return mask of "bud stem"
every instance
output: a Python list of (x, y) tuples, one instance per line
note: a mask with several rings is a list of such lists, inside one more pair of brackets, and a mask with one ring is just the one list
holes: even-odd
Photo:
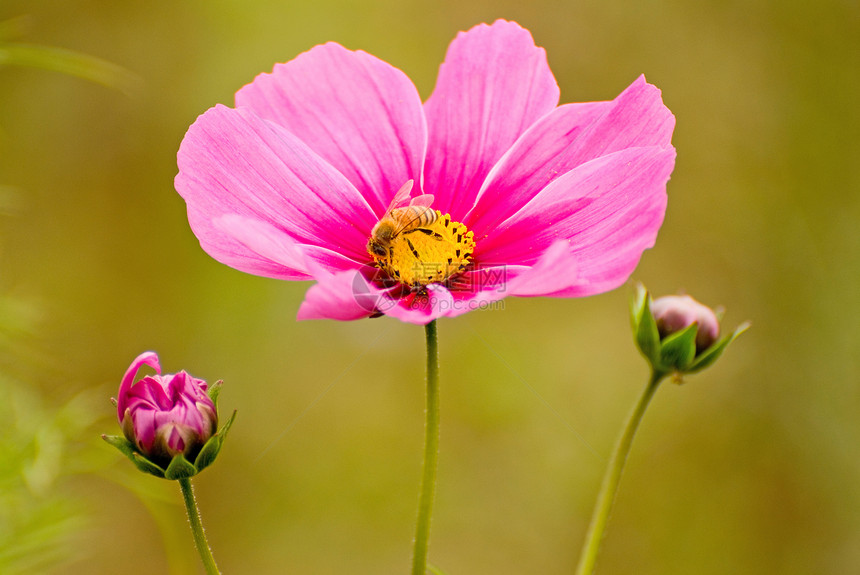
[(220, 575), (220, 574), (205, 535), (190, 479), (186, 477), (178, 480), (180, 485), (188, 517), (196, 547), (203, 563), (207, 575)]
[(427, 387), (426, 394), (424, 456), (422, 477), (419, 494), (419, 505), (413, 551), (412, 575), (426, 575), (430, 527), (435, 493), (440, 435), (439, 386), (439, 369), (436, 319), (425, 325), (427, 353)]
[(629, 454), (635, 434), (643, 416), (659, 384), (667, 374), (655, 371), (630, 415), (613, 452), (602, 482), (581, 554), (576, 575), (590, 575), (594, 569), (602, 540), (605, 532), (627, 458)]

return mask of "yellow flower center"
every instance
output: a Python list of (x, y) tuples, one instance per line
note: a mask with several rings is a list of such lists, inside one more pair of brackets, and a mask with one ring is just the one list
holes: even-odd
[(449, 214), (442, 215), (437, 209), (438, 218), (431, 224), (399, 233), (391, 242), (388, 255), (381, 257), (377, 255), (372, 256), (378, 267), (383, 270), (393, 279), (412, 288), (425, 286), (431, 283), (440, 283), (465, 269), (471, 260), (475, 245), (472, 232), (461, 223), (452, 221)]

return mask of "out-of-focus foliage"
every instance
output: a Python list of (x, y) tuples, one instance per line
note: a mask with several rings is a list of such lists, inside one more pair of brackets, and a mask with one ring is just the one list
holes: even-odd
[[(183, 203), (173, 189), (176, 151), (187, 127), (210, 105), (231, 104), (234, 92), (258, 73), (330, 39), (376, 55), (404, 70), (427, 98), (448, 44), (457, 31), (501, 17), (517, 20), (545, 47), (565, 102), (612, 98), (643, 72), (676, 115), (677, 166), (669, 185), (669, 212), (655, 248), (646, 253), (635, 275), (659, 295), (683, 289), (701, 301), (726, 306), (728, 326), (752, 319), (755, 327), (691, 385), (660, 388), (636, 438), (598, 566), (598, 573), (649, 575), (837, 575), (860, 572), (860, 381), (857, 279), (860, 275), (860, 6), (854, 1), (630, 2), (322, 0), (314, 3), (253, 0), (118, 2), (110, 0), (8, 0), (0, 6), (0, 20), (30, 15), (26, 44), (63, 48), (114, 63), (142, 79), (132, 96), (68, 76), (20, 66), (0, 66), (0, 183), (20, 192), (3, 228), (0, 291), (19, 301), (37, 301), (42, 315), (40, 351), (28, 361), (1, 366), (54, 412), (87, 388), (109, 398), (131, 358), (150, 348), (201, 378), (225, 380), (221, 406), (241, 412), (216, 465), (194, 480), (210, 540), (224, 573), (403, 573), (409, 560), (419, 474), (423, 415), (423, 330), (385, 319), (351, 323), (293, 321), (307, 285), (251, 277), (219, 264), (203, 253), (189, 229)], [(625, 290), (583, 300), (505, 299), (505, 309), (440, 322), (443, 444), (429, 560), (447, 574), (571, 573), (611, 444), (648, 374), (629, 336)], [(77, 477), (69, 489), (90, 512), (90, 526), (75, 545), (80, 558), (59, 572), (92, 574), (181, 572), (196, 565), (177, 494), (138, 473), (118, 455), (103, 473)], [(117, 433), (111, 408), (95, 409), (98, 433)], [(69, 442), (110, 449), (88, 430)]]
[(92, 81), (96, 83), (130, 92), (139, 81), (135, 76), (116, 64), (91, 56), (66, 49), (17, 41), (19, 36), (23, 35), (28, 28), (29, 20), (23, 17), (19, 17), (0, 22), (0, 69), (4, 66), (20, 66), (54, 71)]
[[(37, 390), (0, 371), (0, 469), (0, 573), (15, 574), (44, 572), (53, 565), (67, 561), (73, 556), (73, 540), (85, 526), (83, 510), (73, 497), (59, 489), (64, 478), (79, 472), (87, 465), (87, 457), (78, 441), (82, 433), (90, 428), (97, 414), (91, 393), (81, 392), (58, 408), (47, 406)], [(31, 333), (34, 311), (34, 305), (6, 297), (0, 297), (0, 344), (4, 350), (3, 363), (8, 364), (15, 341)]]
[[(76, 558), (75, 541), (86, 528), (85, 511), (76, 497), (64, 491), (64, 479), (79, 473), (93, 471), (93, 454), (79, 441), (85, 432), (92, 432), (92, 425), (99, 417), (94, 394), (89, 390), (79, 391), (60, 407), (47, 405), (38, 388), (27, 384), (4, 372), (3, 367), (20, 363), (27, 340), (31, 340), (40, 315), (39, 306), (29, 299), (0, 295), (0, 403), (0, 498), (0, 573), (9, 574), (41, 573)], [(13, 41), (26, 30), (27, 18), (15, 18), (0, 22), (0, 66), (19, 66), (46, 69), (84, 78), (107, 86), (128, 88), (133, 76), (116, 65), (72, 51)], [(0, 186), (0, 216), (17, 216), (24, 192), (9, 186)]]
[(75, 534), (83, 528), (83, 510), (67, 495), (57, 491), (58, 480), (74, 466), (67, 453), (70, 439), (77, 439), (94, 417), (93, 407), (83, 397), (55, 411), (45, 408), (36, 394), (20, 383), (4, 378), (0, 383), (0, 417), (4, 423), (0, 431), (0, 573), (36, 573), (73, 556), (71, 544)]

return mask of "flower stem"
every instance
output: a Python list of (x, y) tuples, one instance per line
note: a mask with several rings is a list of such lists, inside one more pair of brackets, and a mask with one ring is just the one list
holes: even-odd
[(602, 539), (604, 535), (626, 461), (630, 451), (635, 434), (643, 416), (660, 382), (667, 374), (660, 372), (652, 372), (651, 378), (628, 419), (622, 434), (619, 438), (612, 455), (603, 480), (580, 557), (576, 575), (589, 575), (593, 572)]
[(206, 538), (197, 506), (191, 483), (189, 478), (182, 478), (178, 480), (180, 485), (187, 513), (196, 547), (204, 565), (207, 575), (220, 575), (219, 571)]
[(427, 389), (426, 394), (424, 456), (422, 477), (420, 486), (418, 514), (413, 552), (412, 575), (426, 575), (430, 526), (435, 493), (439, 446), (439, 425), (440, 421), (439, 402), (439, 369), (436, 321), (434, 320), (425, 326), (427, 353)]

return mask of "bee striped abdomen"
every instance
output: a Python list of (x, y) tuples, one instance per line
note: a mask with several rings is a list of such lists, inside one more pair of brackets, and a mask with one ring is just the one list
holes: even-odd
[(425, 206), (407, 206), (393, 210), (391, 216), (402, 227), (402, 231), (408, 231), (413, 229), (430, 225), (436, 221), (438, 217), (438, 213), (432, 208)]

